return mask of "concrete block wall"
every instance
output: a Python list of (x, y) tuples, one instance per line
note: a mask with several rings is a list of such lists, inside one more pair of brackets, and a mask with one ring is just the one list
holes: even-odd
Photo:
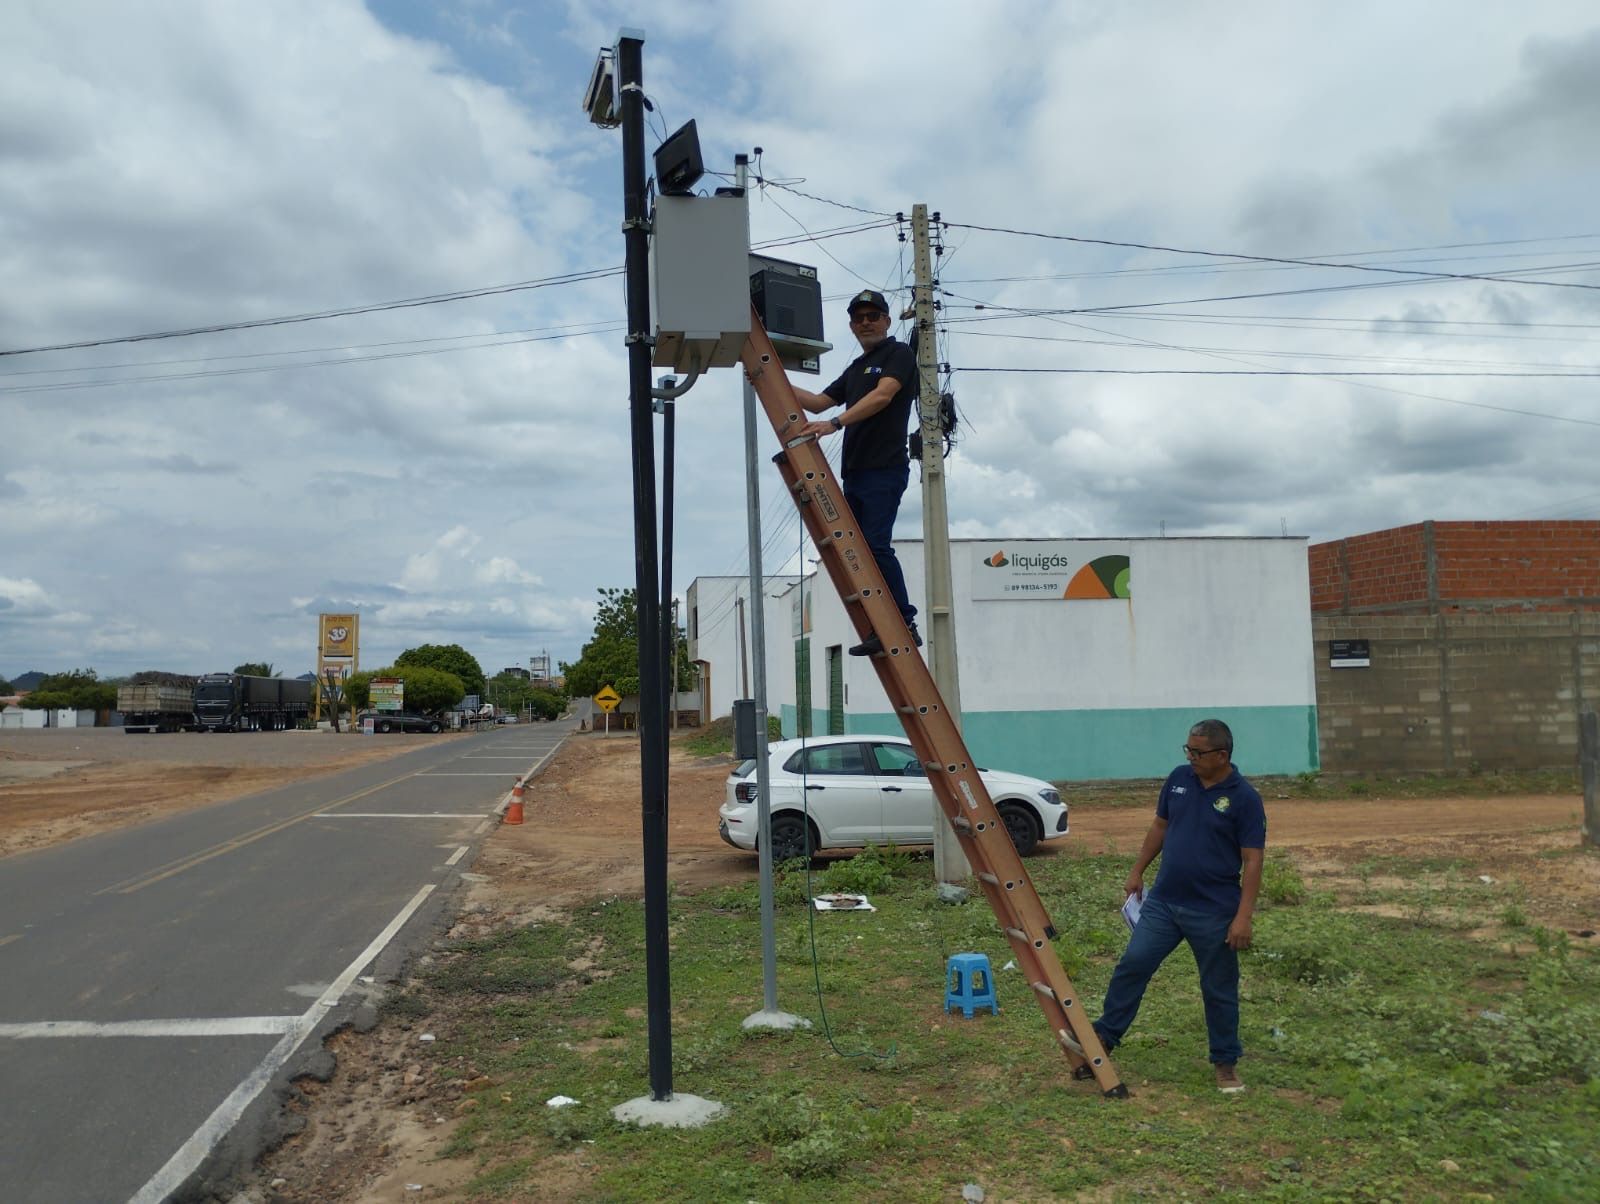
[[(1438, 615), (1314, 615), (1319, 738), (1323, 769), (1342, 772), (1462, 772), (1474, 770), (1572, 768), (1577, 764), (1577, 714), (1584, 703), (1600, 700), (1600, 611), (1563, 613), (1446, 613)], [(1334, 669), (1329, 666), (1328, 642), (1337, 639), (1368, 639), (1372, 664), (1366, 669)]]

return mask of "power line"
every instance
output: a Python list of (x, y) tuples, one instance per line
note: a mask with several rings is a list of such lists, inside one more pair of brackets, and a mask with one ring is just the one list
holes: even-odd
[[(622, 266), (586, 270), (513, 283), (348, 307), (162, 331), (11, 349), (0, 349), (0, 357), (83, 349), (294, 324), (434, 305), (593, 281), (623, 275)], [(819, 242), (826, 238), (840, 237), (886, 227), (888, 222), (859, 223), (798, 238), (777, 239), (755, 244), (756, 249), (773, 249), (801, 242)]]
[[(1424, 372), (1420, 371), (1356, 371), (1265, 369), (1237, 370), (1203, 369), (1155, 369), (962, 366), (958, 371), (1029, 374), (1099, 375), (1270, 376), (1349, 377), (1377, 376), (1384, 377), (1453, 377), (1530, 378), (1562, 378), (1585, 379), (1600, 377), (1600, 372), (1590, 371), (1565, 372), (1453, 371)], [(1189, 350), (1174, 346), (1173, 350)]]
[(1553, 287), (1600, 290), (1600, 285), (1577, 282), (1517, 279), (1504, 276), (1435, 272), (1419, 273), (1405, 269), (1372, 265), (1202, 250), (1147, 243), (1103, 239), (955, 222), (948, 222), (951, 227), (1082, 244), (1105, 246), (1226, 259), (1236, 261), (1337, 269), (1442, 279), (1518, 283)]

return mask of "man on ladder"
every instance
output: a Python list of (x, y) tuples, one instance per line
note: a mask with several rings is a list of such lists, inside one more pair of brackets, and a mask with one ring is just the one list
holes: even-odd
[[(841, 403), (845, 411), (828, 420), (809, 422), (798, 434), (824, 436), (843, 429), (845, 434), (840, 474), (844, 497), (917, 646), (924, 643), (913, 621), (917, 611), (909, 601), (904, 575), (893, 548), (893, 527), (909, 478), (907, 435), (911, 410), (920, 390), (915, 352), (889, 334), (890, 315), (887, 300), (876, 290), (864, 290), (853, 297), (847, 307), (852, 331), (863, 351), (821, 395), (790, 385), (797, 400), (808, 413), (820, 414)], [(884, 647), (876, 632), (848, 650), (852, 656), (871, 656)]]

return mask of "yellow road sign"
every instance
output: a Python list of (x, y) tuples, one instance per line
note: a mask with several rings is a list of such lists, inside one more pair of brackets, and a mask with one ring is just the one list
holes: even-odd
[(621, 697), (611, 686), (607, 685), (592, 698), (606, 713), (612, 712), (621, 701)]

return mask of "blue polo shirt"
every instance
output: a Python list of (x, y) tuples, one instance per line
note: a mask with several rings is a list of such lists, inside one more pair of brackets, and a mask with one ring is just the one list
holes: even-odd
[(1264, 849), (1266, 834), (1265, 808), (1259, 794), (1234, 768), (1220, 784), (1207, 788), (1187, 763), (1171, 772), (1160, 793), (1155, 814), (1168, 822), (1158, 876), (1149, 894), (1171, 905), (1230, 915), (1236, 914), (1241, 896), (1242, 848)]

